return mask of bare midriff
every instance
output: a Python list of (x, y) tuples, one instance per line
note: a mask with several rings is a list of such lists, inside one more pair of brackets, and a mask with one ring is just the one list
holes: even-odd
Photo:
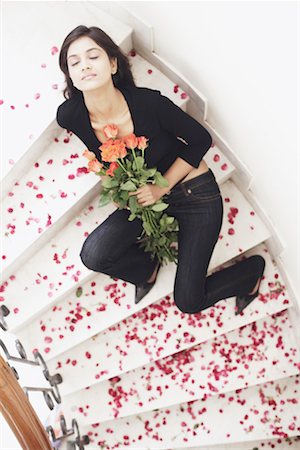
[(209, 168), (204, 160), (202, 159), (198, 167), (191, 170), (187, 175), (180, 183), (181, 183), (196, 177), (204, 173), (209, 171)]

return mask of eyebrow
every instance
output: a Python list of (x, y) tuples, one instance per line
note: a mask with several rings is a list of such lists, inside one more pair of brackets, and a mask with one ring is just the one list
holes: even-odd
[[(86, 53), (93, 50), (99, 50), (100, 52), (100, 48), (91, 48), (87, 50), (86, 49)], [(69, 55), (67, 59), (68, 59), (75, 56), (75, 57), (79, 55), (73, 54), (75, 55)]]

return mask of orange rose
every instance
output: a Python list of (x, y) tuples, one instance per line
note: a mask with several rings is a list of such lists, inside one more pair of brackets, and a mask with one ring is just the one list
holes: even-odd
[(139, 137), (138, 138), (138, 142), (137, 146), (140, 150), (144, 150), (148, 145), (147, 140), (148, 142), (148, 138), (147, 138), (143, 136)]
[(134, 149), (138, 144), (138, 138), (134, 135), (136, 134), (132, 133), (122, 138), (125, 143), (126, 147), (132, 149)]
[(106, 175), (108, 175), (113, 177), (114, 175), (114, 171), (119, 167), (120, 167), (118, 163), (114, 162), (113, 161), (110, 165), (109, 169), (106, 171)]
[(112, 162), (116, 161), (118, 158), (122, 158), (126, 156), (127, 152), (123, 141), (119, 139), (113, 140), (114, 139), (109, 139), (109, 140), (99, 147), (103, 161)]
[(96, 155), (92, 152), (87, 149), (86, 148), (82, 154), (82, 156), (86, 157), (89, 161), (91, 161), (96, 158)]
[(96, 173), (100, 171), (100, 169), (104, 166), (96, 159), (92, 159), (94, 160), (90, 160), (88, 164), (88, 168), (90, 172), (94, 172)]
[(108, 139), (112, 139), (116, 138), (116, 137), (118, 133), (118, 127), (114, 124), (108, 124), (110, 125), (106, 125), (103, 129), (104, 134)]

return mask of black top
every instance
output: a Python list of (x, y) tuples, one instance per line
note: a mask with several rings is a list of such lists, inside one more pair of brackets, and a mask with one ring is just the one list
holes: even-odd
[[(144, 136), (148, 139), (148, 146), (145, 151), (145, 160), (149, 168), (156, 167), (163, 174), (173, 163), (178, 156), (194, 167), (198, 167), (201, 160), (212, 144), (212, 138), (208, 131), (197, 121), (166, 97), (158, 90), (143, 87), (127, 86), (118, 88), (126, 99), (134, 127), (135, 136)], [(102, 143), (97, 139), (91, 124), (88, 110), (85, 104), (82, 92), (78, 90), (78, 93), (65, 101), (58, 107), (56, 117), (58, 123), (61, 127), (73, 132), (86, 146), (89, 150), (95, 153), (97, 159), (102, 162), (99, 147)]]

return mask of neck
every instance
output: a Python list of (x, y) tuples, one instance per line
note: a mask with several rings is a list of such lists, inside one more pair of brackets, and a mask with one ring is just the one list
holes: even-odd
[(97, 89), (83, 92), (84, 101), (89, 112), (91, 119), (95, 119), (99, 117), (104, 120), (108, 120), (113, 117), (116, 112), (117, 111), (120, 99), (120, 93), (118, 89), (116, 89), (112, 82), (109, 86), (105, 86)]

